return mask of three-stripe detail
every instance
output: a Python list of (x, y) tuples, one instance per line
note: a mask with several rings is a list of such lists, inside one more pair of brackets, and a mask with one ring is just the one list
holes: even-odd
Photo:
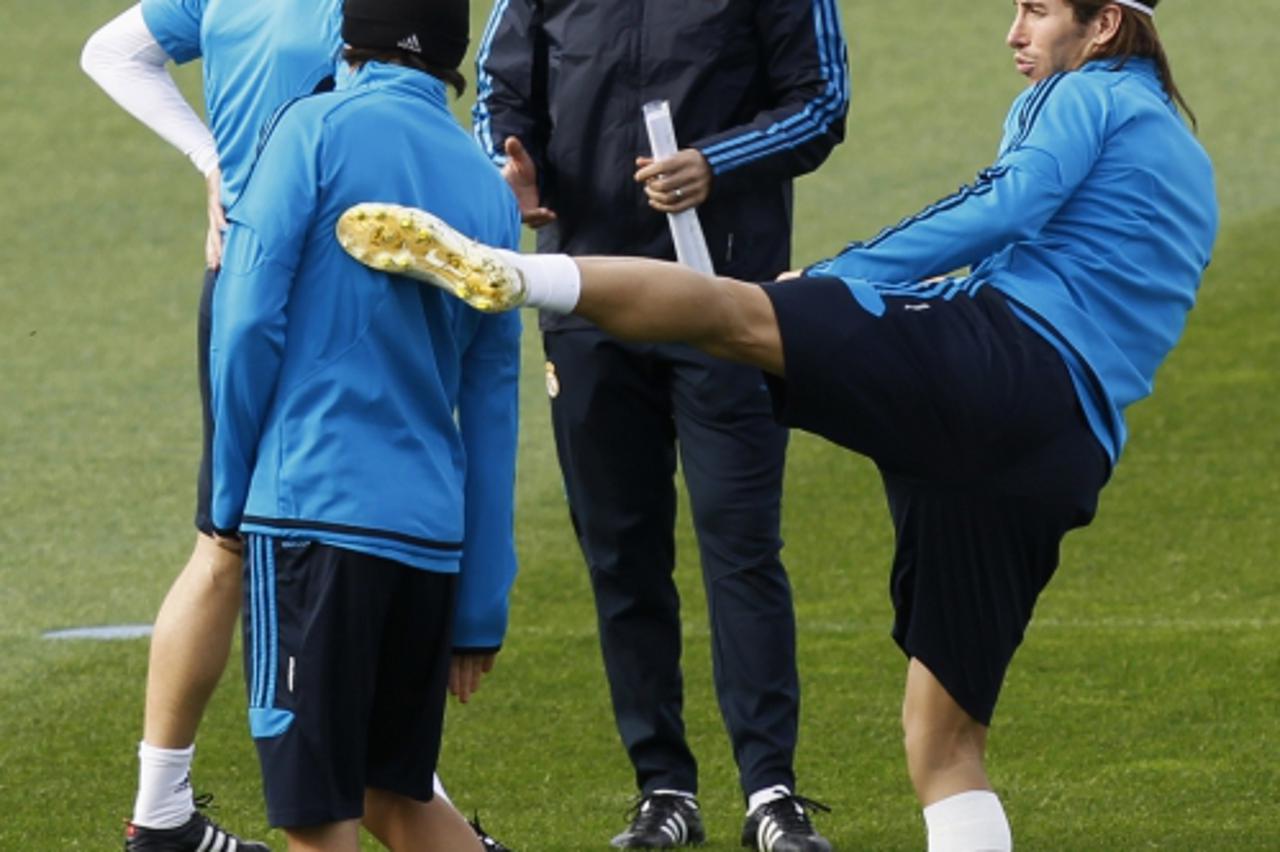
[(827, 131), (830, 125), (846, 111), (849, 98), (849, 85), (846, 47), (841, 33), (838, 10), (834, 0), (813, 0), (813, 12), (816, 43), (824, 86), (823, 91), (794, 114), (763, 129), (753, 130), (706, 147), (702, 152), (713, 171), (718, 174), (772, 154), (797, 147)]
[(688, 825), (681, 813), (677, 810), (671, 813), (660, 828), (663, 834), (667, 835), (673, 844), (678, 845), (684, 844), (688, 840), (689, 832)]
[(477, 80), (477, 94), (473, 112), (473, 135), (484, 151), (494, 163), (500, 166), (505, 164), (506, 158), (502, 145), (492, 136), (492, 118), (488, 103), (494, 94), (493, 76), (485, 69), (492, 51), (494, 35), (506, 10), (510, 0), (499, 0), (494, 6), (484, 29), (476, 58)]
[(237, 839), (212, 824), (206, 824), (203, 837), (195, 852), (237, 852), (239, 845)]
[(279, 667), (278, 640), (278, 620), (275, 593), (275, 560), (271, 537), (251, 534), (248, 538), (250, 550), (249, 562), (251, 591), (250, 598), (252, 623), (251, 682), (250, 709), (272, 708)]

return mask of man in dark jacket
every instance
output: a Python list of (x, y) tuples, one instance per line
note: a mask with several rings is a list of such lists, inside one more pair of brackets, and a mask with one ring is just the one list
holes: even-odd
[[(678, 446), (701, 555), (710, 619), (716, 688), (748, 806), (742, 842), (776, 852), (830, 849), (808, 820), (809, 801), (795, 796), (793, 761), (798, 725), (799, 692), (791, 591), (779, 554), (780, 496), (787, 433), (772, 422), (768, 395), (757, 371), (708, 357), (686, 346), (622, 343), (578, 318), (543, 316), (547, 379), (557, 448), (574, 526), (588, 564), (617, 727), (635, 769), (640, 795), (632, 824), (613, 844), (638, 849), (698, 843), (705, 837), (697, 804), (697, 768), (683, 728), (679, 600), (673, 580), (676, 452)], [(835, 0), (660, 0), (577, 3), (567, 0), (498, 0), (479, 49), (475, 134), (516, 191), (525, 223), (537, 229), (539, 251), (675, 257), (665, 214), (696, 209), (716, 272), (749, 280), (768, 280), (790, 266), (792, 178), (817, 168), (842, 138), (848, 99), (847, 60)], [(640, 109), (649, 100), (669, 100), (677, 137), (686, 147), (662, 161), (651, 158)]]

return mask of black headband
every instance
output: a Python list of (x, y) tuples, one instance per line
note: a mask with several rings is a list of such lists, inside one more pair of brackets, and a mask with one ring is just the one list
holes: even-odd
[(422, 57), (429, 64), (450, 69), (458, 68), (465, 55), (469, 39), (469, 0), (345, 0), (342, 34), (344, 42), (355, 48), (384, 50), (400, 49)]

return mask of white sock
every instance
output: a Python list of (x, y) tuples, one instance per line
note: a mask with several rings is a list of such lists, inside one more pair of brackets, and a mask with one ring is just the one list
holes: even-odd
[(579, 301), (581, 287), (581, 275), (578, 266), (567, 254), (524, 254), (498, 249), (497, 253), (507, 262), (518, 269), (523, 275), (527, 288), (526, 305), (562, 314), (570, 314)]
[(661, 795), (678, 796), (686, 798), (691, 805), (696, 809), (699, 807), (694, 793), (688, 791), (672, 789), (658, 789), (647, 795)]
[(1012, 852), (1012, 842), (1009, 822), (998, 797), (994, 792), (974, 790), (954, 795), (923, 808), (928, 833), (928, 852)]
[(433, 791), (435, 796), (447, 803), (452, 804), (451, 800), (447, 794), (443, 786), (438, 773), (433, 773)]
[(749, 815), (755, 812), (759, 807), (792, 794), (790, 789), (785, 785), (776, 785), (755, 791), (749, 797), (747, 807), (747, 814)]
[(160, 749), (141, 742), (139, 746), (139, 782), (132, 822), (136, 825), (152, 828), (174, 828), (182, 825), (189, 820), (195, 808), (189, 775), (194, 753), (194, 745), (183, 749)]

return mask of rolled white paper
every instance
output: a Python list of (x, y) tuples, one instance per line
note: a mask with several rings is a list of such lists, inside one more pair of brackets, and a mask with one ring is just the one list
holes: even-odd
[[(668, 214), (669, 224), (679, 262), (705, 274), (712, 275), (714, 271), (702, 229), (695, 208)], [(642, 108), (645, 123), (654, 159), (659, 160), (673, 156), (678, 149), (670, 113), (668, 100), (659, 100), (644, 104)]]

